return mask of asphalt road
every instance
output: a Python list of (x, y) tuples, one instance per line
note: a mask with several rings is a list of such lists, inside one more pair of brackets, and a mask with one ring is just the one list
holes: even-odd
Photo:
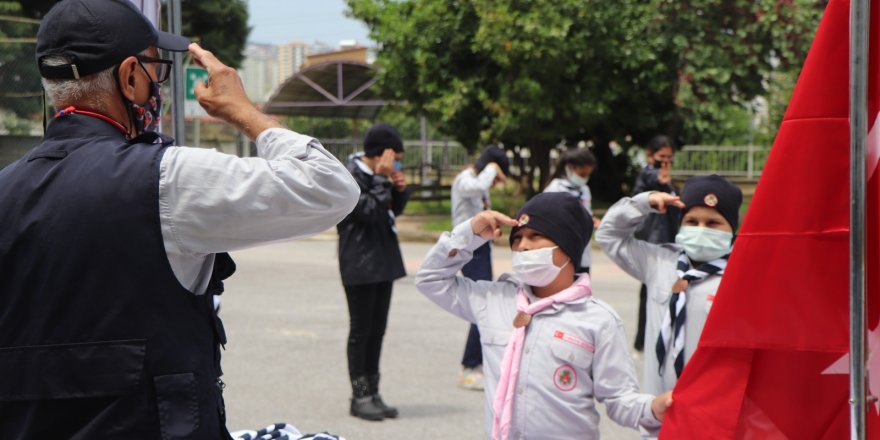
[[(484, 439), (482, 393), (460, 389), (456, 384), (468, 324), (427, 301), (413, 286), (413, 276), (431, 245), (424, 243), (403, 243), (403, 251), (409, 276), (396, 282), (382, 357), (382, 395), (387, 402), (400, 408), (400, 418), (381, 422), (362, 421), (348, 415), (350, 392), (345, 353), (348, 325), (347, 306), (338, 273), (335, 234), (324, 234), (312, 239), (269, 246), (233, 253), (239, 269), (227, 284), (221, 310), (229, 340), (224, 355), (228, 425), (231, 430), (251, 429), (283, 420), (306, 432), (328, 431), (351, 440), (390, 439)], [(630, 341), (635, 329), (638, 283), (612, 264), (597, 248), (593, 255), (594, 295), (611, 304), (623, 318)], [(604, 415), (600, 424), (602, 439), (639, 439), (636, 431), (618, 426)], [(504, 243), (498, 242), (493, 253), (496, 276), (510, 268), (510, 254)]]

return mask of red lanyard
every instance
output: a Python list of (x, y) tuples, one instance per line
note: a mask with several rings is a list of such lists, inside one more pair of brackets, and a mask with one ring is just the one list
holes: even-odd
[(67, 114), (79, 114), (94, 117), (102, 120), (109, 123), (118, 129), (128, 138), (130, 137), (129, 131), (125, 129), (126, 128), (116, 121), (108, 117), (98, 113), (82, 110), (77, 109), (72, 106), (70, 106), (60, 111), (55, 114), (56, 118), (63, 116)]

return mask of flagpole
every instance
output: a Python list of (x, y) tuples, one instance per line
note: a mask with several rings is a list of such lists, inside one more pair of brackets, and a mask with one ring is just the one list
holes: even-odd
[(866, 166), (865, 160), (867, 129), (867, 81), (868, 31), (870, 11), (869, 0), (851, 0), (850, 9), (850, 157), (851, 194), (850, 203), (850, 344), (850, 404), (851, 440), (865, 440), (866, 431), (865, 420), (866, 397), (865, 362), (865, 209)]

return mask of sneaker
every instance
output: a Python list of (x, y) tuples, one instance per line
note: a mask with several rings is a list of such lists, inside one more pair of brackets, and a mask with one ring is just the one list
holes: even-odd
[(463, 368), (459, 376), (459, 387), (470, 390), (481, 391), (484, 389), (484, 380), (481, 366), (473, 368)]

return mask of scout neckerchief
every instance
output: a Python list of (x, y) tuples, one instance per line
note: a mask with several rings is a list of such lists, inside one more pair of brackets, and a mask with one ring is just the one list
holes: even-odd
[[(677, 264), (677, 273), (679, 278), (672, 288), (673, 293), (669, 302), (669, 306), (660, 327), (660, 332), (656, 345), (656, 351), (658, 362), (658, 372), (661, 377), (665, 369), (667, 349), (671, 351), (674, 361), (676, 377), (680, 377), (684, 364), (685, 325), (686, 317), (686, 297), (685, 292), (690, 285), (704, 280), (714, 274), (722, 275), (726, 266), (729, 254), (722, 257), (703, 264), (698, 268), (691, 268), (691, 262), (683, 251), (679, 256)], [(670, 349), (670, 341), (672, 341), (672, 346)]]
[(501, 365), (500, 378), (493, 405), (494, 412), (492, 434), (493, 440), (507, 440), (512, 414), (512, 404), (521, 360), (526, 328), (529, 324), (533, 315), (556, 303), (567, 303), (591, 295), (590, 275), (583, 274), (570, 287), (555, 294), (530, 304), (529, 300), (522, 287), (519, 288), (516, 300), (518, 312), (513, 323), (515, 327), (508, 342)]

